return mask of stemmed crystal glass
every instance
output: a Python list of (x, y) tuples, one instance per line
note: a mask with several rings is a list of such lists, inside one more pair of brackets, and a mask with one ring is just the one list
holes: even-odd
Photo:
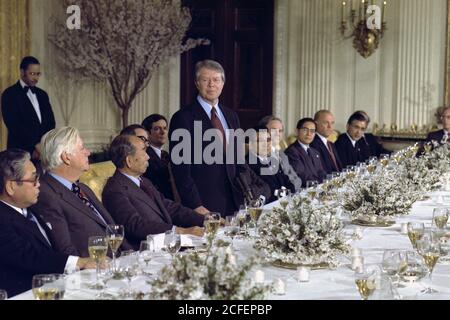
[(32, 277), (32, 292), (36, 300), (57, 300), (59, 293), (59, 288), (56, 283), (57, 279), (54, 274), (39, 274)]
[(231, 246), (233, 249), (233, 244), (235, 236), (239, 233), (240, 230), (238, 218), (235, 216), (226, 216), (226, 220), (225, 235), (229, 236), (231, 239)]
[(106, 237), (102, 236), (93, 236), (88, 238), (88, 248), (89, 254), (91, 259), (95, 260), (96, 264), (96, 282), (94, 286), (95, 289), (102, 289), (102, 285), (99, 280), (100, 267), (100, 263), (106, 258), (108, 246), (107, 242)]
[[(145, 240), (141, 241), (139, 250), (139, 254), (140, 258), (144, 261), (146, 265), (146, 269), (148, 269), (148, 265), (151, 260), (153, 255), (155, 251), (153, 240), (151, 238), (151, 241), (147, 240)], [(151, 275), (151, 273), (147, 272), (144, 273)]]
[(249, 204), (248, 211), (253, 222), (255, 226), (255, 236), (258, 235), (258, 221), (260, 217), (262, 214), (264, 202), (260, 199), (255, 199), (257, 200), (252, 200)]
[(219, 213), (215, 212), (210, 212), (204, 216), (204, 225), (206, 234), (212, 236), (216, 234), (220, 227), (221, 219), (221, 217)]
[(306, 184), (306, 191), (309, 197), (313, 200), (315, 199), (317, 195), (317, 191), (318, 183), (317, 181), (307, 181)]
[(124, 226), (122, 225), (118, 225), (110, 224), (112, 225), (107, 225), (106, 232), (106, 239), (111, 250), (113, 257), (113, 273), (116, 269), (116, 254), (122, 243), (124, 238)]
[(448, 209), (444, 207), (438, 207), (433, 210), (433, 218), (432, 225), (435, 227), (439, 230), (443, 230), (446, 228), (448, 220)]
[(280, 206), (284, 209), (286, 209), (289, 203), (291, 196), (291, 191), (287, 189), (277, 189), (275, 192), (277, 197), (279, 201)]
[(417, 249), (418, 253), (422, 256), (426, 266), (427, 266), (429, 273), (429, 278), (430, 286), (420, 292), (424, 294), (428, 294), (437, 293), (438, 291), (432, 288), (432, 273), (435, 266), (441, 254), (441, 249), (439, 241), (434, 241), (429, 237), (425, 237), (421, 240), (417, 241)]
[(408, 236), (414, 249), (416, 249), (416, 242), (422, 238), (424, 234), (425, 230), (424, 223), (418, 222), (408, 222), (407, 226)]
[(369, 268), (363, 267), (355, 271), (355, 283), (362, 300), (368, 300), (369, 298), (374, 292), (376, 288), (376, 279), (377, 275), (375, 271)]
[(133, 277), (135, 277), (138, 273), (139, 266), (138, 255), (135, 251), (131, 253), (121, 257), (118, 269), (118, 272), (122, 275), (127, 278), (127, 290), (125, 294), (125, 296), (132, 296), (131, 284)]
[(181, 246), (181, 239), (180, 235), (170, 230), (165, 232), (164, 245), (165, 243), (166, 249), (171, 255), (172, 259), (172, 260), (177, 252), (180, 250)]
[(396, 283), (396, 286), (401, 287), (399, 283), (399, 273), (402, 263), (405, 259), (405, 253), (400, 250), (385, 250), (383, 254), (382, 262), (381, 266), (384, 273), (391, 279), (392, 283)]

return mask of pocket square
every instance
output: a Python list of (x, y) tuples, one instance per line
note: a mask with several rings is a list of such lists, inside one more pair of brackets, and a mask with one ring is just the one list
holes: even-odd
[(47, 227), (51, 230), (52, 230), (52, 226), (51, 223), (47, 222), (46, 223)]

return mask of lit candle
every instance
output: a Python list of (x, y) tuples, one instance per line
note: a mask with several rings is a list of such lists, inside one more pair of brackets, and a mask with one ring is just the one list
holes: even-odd
[(383, 24), (385, 21), (385, 14), (386, 6), (387, 2), (385, 0), (383, 3), (382, 17), (381, 20)]
[(353, 249), (352, 247), (352, 257), (362, 256), (362, 250), (359, 248), (354, 247)]
[(357, 270), (363, 267), (364, 263), (364, 258), (361, 256), (356, 256), (352, 258), (352, 270)]
[(307, 267), (303, 267), (303, 266), (298, 268), (297, 277), (299, 282), (307, 282), (309, 281), (310, 269)]
[(342, 2), (342, 11), (341, 18), (343, 19), (341, 19), (343, 23), (346, 22), (345, 17), (346, 19), (345, 15), (346, 7), (346, 2)]
[(364, 0), (362, 0), (361, 3), (359, 13), (359, 19), (362, 19), (364, 15)]
[(284, 295), (286, 292), (286, 287), (285, 282), (281, 279), (279, 278), (275, 280), (274, 285), (274, 293), (277, 295)]
[(409, 224), (405, 223), (401, 223), (401, 234), (406, 234), (408, 233), (408, 229), (407, 225)]
[(255, 283), (259, 284), (263, 284), (265, 280), (265, 275), (263, 271), (261, 270), (256, 270), (254, 275), (254, 279)]

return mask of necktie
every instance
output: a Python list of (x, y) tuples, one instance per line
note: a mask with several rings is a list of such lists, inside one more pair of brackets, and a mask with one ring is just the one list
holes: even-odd
[(24, 86), (23, 88), (26, 94), (27, 92), (28, 94), (28, 92), (30, 89), (33, 94), (37, 93), (36, 92), (35, 88), (33, 87), (28, 86)]
[(51, 244), (45, 232), (45, 231), (40, 225), (38, 221), (31, 211), (32, 210), (27, 209), (23, 209), (24, 214), (27, 220), (28, 220), (34, 223), (42, 235), (46, 240), (50, 246), (51, 248)]
[(161, 159), (164, 163), (168, 164), (166, 163), (169, 163), (170, 160), (169, 155), (166, 151), (162, 150), (161, 153)]
[(77, 184), (73, 183), (72, 186), (72, 192), (77, 195), (80, 200), (88, 207), (92, 210), (95, 215), (106, 225), (107, 225), (106, 221), (105, 220), (90, 201)]
[(152, 201), (156, 203), (156, 200), (153, 194), (153, 192), (152, 190), (146, 183), (142, 178), (140, 181), (140, 189), (146, 193), (150, 198)]
[(311, 150), (311, 148), (308, 148), (307, 151), (309, 157), (312, 162), (313, 166), (314, 164), (314, 156)]
[(337, 171), (341, 171), (340, 167), (338, 165), (335, 155), (333, 151), (333, 146), (332, 142), (328, 141), (327, 142), (327, 148), (330, 154), (330, 156), (334, 165), (334, 166)]
[(224, 148), (226, 146), (226, 140), (225, 131), (221, 123), (219, 117), (218, 119), (217, 111), (215, 107), (212, 107), (211, 114), (211, 122), (214, 128), (218, 129), (221, 133), (222, 142), (225, 142), (224, 144)]

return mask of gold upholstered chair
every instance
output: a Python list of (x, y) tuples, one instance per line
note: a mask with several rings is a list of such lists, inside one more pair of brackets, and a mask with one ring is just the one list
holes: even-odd
[(116, 169), (115, 165), (110, 160), (105, 162), (95, 163), (90, 165), (89, 171), (85, 172), (80, 178), (80, 182), (81, 182), (89, 186), (93, 191), (99, 200), (101, 201), (102, 197), (102, 192), (108, 178), (112, 176)]

